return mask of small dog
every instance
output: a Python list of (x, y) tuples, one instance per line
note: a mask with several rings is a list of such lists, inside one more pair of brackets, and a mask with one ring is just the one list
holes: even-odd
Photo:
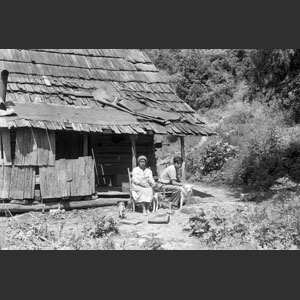
[(189, 205), (190, 199), (193, 193), (193, 185), (189, 184), (186, 184), (181, 187), (181, 193), (180, 206), (179, 210), (181, 209), (185, 201), (186, 203), (187, 201), (187, 205)]
[(152, 212), (154, 212), (158, 211), (158, 210), (160, 207), (159, 200), (160, 202), (159, 195), (156, 191), (156, 194), (155, 192), (152, 200)]
[(118, 205), (119, 209), (119, 218), (124, 219), (126, 218), (125, 213), (126, 210), (124, 202), (120, 202)]

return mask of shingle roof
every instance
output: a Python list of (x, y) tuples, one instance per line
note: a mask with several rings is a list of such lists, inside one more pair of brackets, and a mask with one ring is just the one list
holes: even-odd
[[(0, 71), (5, 70), (9, 71), (6, 103), (14, 107), (19, 113), (18, 118), (14, 117), (6, 117), (0, 118), (0, 126), (16, 127), (21, 126), (47, 127), (47, 121), (54, 122), (53, 126), (64, 129), (57, 118), (55, 122), (50, 117), (38, 121), (34, 120), (22, 105), (17, 105), (23, 103), (34, 104), (35, 114), (38, 115), (39, 111), (46, 108), (42, 104), (69, 107), (71, 112), (71, 107), (82, 108), (94, 108), (112, 113), (115, 109), (96, 99), (95, 93), (103, 83), (112, 87), (124, 102), (122, 106), (125, 110), (124, 103), (130, 103), (129, 108), (145, 106), (145, 113), (151, 111), (152, 118), (145, 118), (145, 116), (132, 114), (137, 122), (130, 121), (124, 115), (129, 113), (123, 110), (123, 116), (126, 124), (120, 124), (125, 126), (123, 132), (140, 133), (150, 130), (162, 134), (189, 134), (206, 135), (212, 133), (201, 121), (196, 112), (177, 96), (168, 83), (167, 78), (162, 76), (146, 54), (139, 50), (125, 49), (0, 49)], [(153, 114), (159, 116), (161, 112), (175, 113), (179, 120), (173, 120), (163, 124), (153, 119)], [(115, 121), (111, 118), (111, 129), (117, 133), (122, 133), (122, 125), (114, 129)], [(101, 132), (101, 124), (93, 122), (89, 125)], [(92, 120), (82, 114), (82, 123), (89, 124)], [(80, 127), (74, 122), (73, 129), (81, 131)], [(122, 116), (121, 110), (115, 114)], [(103, 114), (99, 113), (99, 118), (103, 118)], [(62, 117), (61, 122), (65, 121)]]

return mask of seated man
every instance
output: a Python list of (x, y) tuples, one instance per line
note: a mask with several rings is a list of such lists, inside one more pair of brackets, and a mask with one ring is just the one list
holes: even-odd
[(143, 208), (143, 214), (146, 215), (150, 212), (149, 209), (150, 204), (152, 201), (154, 193), (154, 189), (155, 183), (152, 173), (151, 169), (146, 168), (147, 158), (144, 156), (140, 156), (137, 161), (138, 163), (138, 167), (134, 168), (132, 172), (132, 195), (135, 202), (142, 204)]
[(178, 207), (180, 203), (181, 193), (181, 188), (183, 185), (180, 180), (182, 173), (181, 175), (181, 170), (183, 162), (183, 159), (180, 157), (175, 157), (173, 161), (174, 164), (168, 167), (162, 172), (160, 176), (157, 184), (157, 188), (161, 189), (165, 189), (165, 191), (172, 191), (173, 193), (171, 198), (172, 206)]

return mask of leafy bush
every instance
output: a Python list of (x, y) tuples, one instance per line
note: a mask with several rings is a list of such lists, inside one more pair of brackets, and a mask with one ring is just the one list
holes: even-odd
[(207, 211), (201, 210), (195, 215), (190, 218), (183, 230), (189, 232), (190, 236), (197, 237), (202, 244), (209, 249), (264, 249), (268, 250), (275, 249), (300, 249), (300, 225), (298, 197), (289, 197), (289, 200), (285, 199), (279, 206), (273, 201), (265, 204), (253, 205), (240, 204), (235, 207), (223, 206), (214, 206)]
[(202, 165), (203, 163), (202, 171), (202, 175), (206, 175), (212, 172), (212, 171), (216, 171), (221, 170), (226, 161), (227, 161), (236, 157), (237, 156), (239, 151), (238, 147), (232, 146), (234, 145), (229, 145), (228, 142), (221, 141), (213, 145), (209, 145), (205, 150), (205, 152), (202, 156)]
[(119, 232), (119, 230), (117, 224), (113, 218), (112, 217), (108, 218), (107, 218), (104, 216), (98, 218), (94, 218), (95, 227), (94, 228), (90, 233), (91, 236), (96, 239), (97, 238), (101, 238), (105, 236), (109, 236), (112, 234), (118, 234)]
[(258, 103), (252, 105), (245, 103), (237, 102), (227, 107), (228, 111), (223, 114), (227, 115), (216, 129), (218, 136), (209, 138), (206, 142), (196, 149), (192, 149), (187, 156), (187, 166), (188, 172), (192, 173), (194, 181), (209, 181), (220, 182), (234, 186), (239, 186), (245, 188), (245, 190), (266, 191), (280, 178), (286, 176), (296, 182), (300, 182), (300, 137), (299, 128), (291, 128), (286, 125), (284, 116), (277, 107), (268, 107), (267, 105)]

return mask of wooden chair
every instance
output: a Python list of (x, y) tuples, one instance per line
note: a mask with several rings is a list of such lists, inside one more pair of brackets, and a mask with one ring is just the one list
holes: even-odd
[(133, 212), (135, 212), (136, 203), (132, 194), (132, 173), (129, 168), (127, 168), (129, 181), (130, 196), (132, 207)]
[[(135, 209), (137, 204), (140, 205), (140, 203), (136, 203), (133, 197), (132, 192), (132, 173), (129, 168), (127, 168), (129, 181), (130, 194), (130, 198), (132, 205), (132, 209), (134, 213), (135, 211)], [(167, 195), (166, 191), (164, 190), (161, 191), (155, 190), (155, 192), (161, 195), (164, 200), (166, 199)]]

